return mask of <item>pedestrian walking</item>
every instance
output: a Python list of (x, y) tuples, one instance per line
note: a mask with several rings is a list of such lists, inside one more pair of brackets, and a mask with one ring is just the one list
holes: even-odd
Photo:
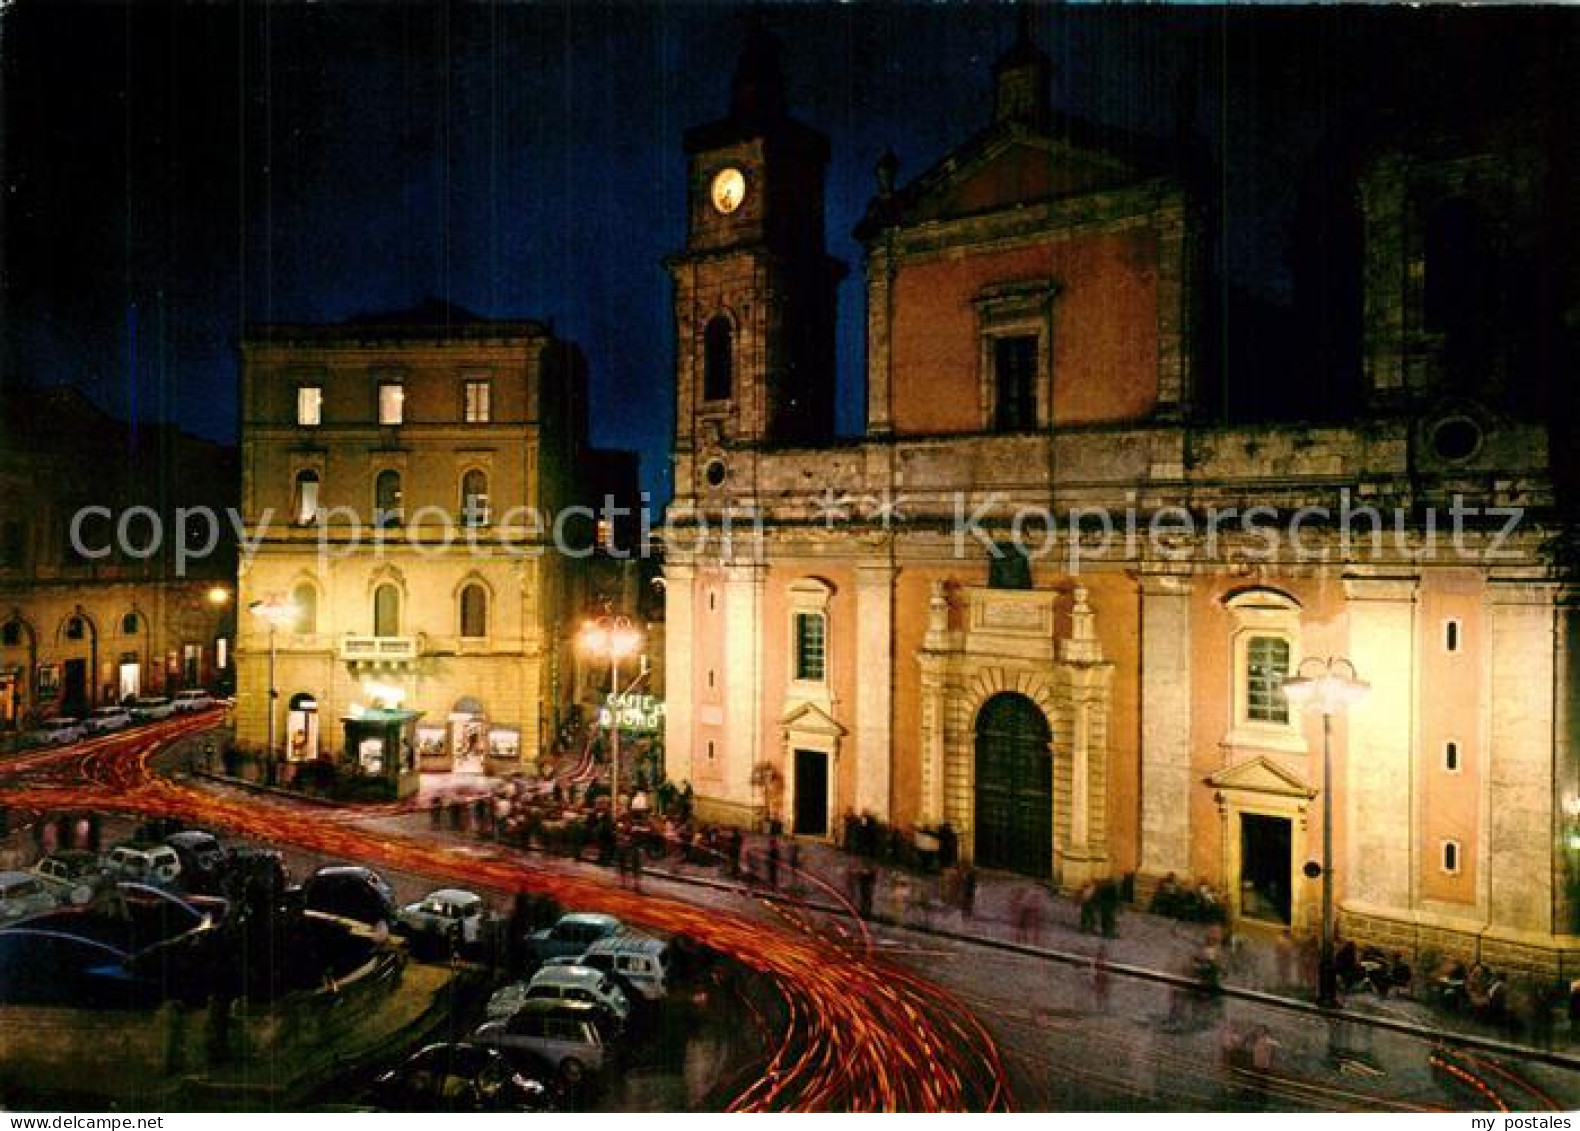
[(1075, 899), (1079, 913), (1079, 928), (1082, 934), (1093, 933), (1097, 922), (1097, 912), (1096, 885), (1088, 881), (1076, 892)]
[(1033, 946), (1040, 946), (1043, 915), (1043, 899), (1040, 889), (1034, 888), (1029, 894), (1025, 905), (1026, 927), (1026, 941)]
[(973, 867), (967, 866), (961, 872), (959, 884), (961, 913), (963, 918), (968, 921), (973, 919), (977, 887), (977, 876)]
[(638, 893), (642, 892), (643, 852), (642, 845), (634, 839), (630, 846), (630, 868), (633, 889)]
[(787, 887), (791, 890), (799, 890), (801, 886), (800, 881), (800, 852), (798, 843), (792, 839), (787, 846), (786, 857), (786, 863), (788, 872)]
[(911, 900), (911, 885), (909, 879), (904, 873), (896, 872), (890, 886), (890, 916), (894, 924), (898, 926), (904, 924), (906, 910)]
[(776, 835), (770, 832), (766, 855), (766, 862), (767, 882), (770, 889), (777, 890), (778, 886), (780, 859), (780, 846)]

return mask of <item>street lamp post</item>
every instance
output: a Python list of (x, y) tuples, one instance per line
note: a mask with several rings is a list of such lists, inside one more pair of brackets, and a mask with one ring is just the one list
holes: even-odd
[(641, 635), (628, 618), (618, 615), (600, 617), (584, 623), (580, 633), (580, 641), (584, 650), (601, 658), (606, 654), (610, 664), (610, 683), (611, 793), (611, 813), (618, 815), (620, 761), (620, 745), (617, 703), (619, 693), (618, 666), (620, 658), (636, 651), (641, 641)]
[(1353, 664), (1344, 657), (1312, 658), (1302, 661), (1295, 677), (1283, 681), (1282, 690), (1289, 702), (1298, 708), (1319, 710), (1323, 724), (1323, 759), (1322, 928), (1319, 962), (1318, 1005), (1327, 1008), (1337, 1007), (1337, 992), (1334, 953), (1335, 929), (1333, 903), (1333, 855), (1332, 840), (1333, 822), (1331, 754), (1332, 718), (1334, 714), (1360, 702), (1369, 691), (1369, 684), (1359, 680)]
[(265, 599), (252, 602), (248, 610), (266, 622), (268, 629), (267, 751), (267, 772), (272, 780), (276, 753), (276, 702), (278, 695), (276, 684), (276, 629), (289, 625), (295, 618), (297, 610), (291, 602), (276, 595)]

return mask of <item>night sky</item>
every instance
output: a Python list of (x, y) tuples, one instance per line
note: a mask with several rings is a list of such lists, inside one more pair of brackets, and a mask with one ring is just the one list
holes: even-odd
[[(236, 438), (236, 337), (247, 320), (333, 320), (436, 296), (490, 317), (541, 317), (584, 349), (590, 364), (594, 442), (641, 450), (646, 486), (667, 497), (673, 346), (664, 255), (682, 248), (686, 128), (722, 116), (748, 12), (734, 5), (284, 6), (77, 5), (21, 1), (0, 16), (4, 74), (4, 380), (75, 384), (116, 414), (168, 418), (213, 439)], [(1291, 234), (1300, 187), (1329, 163), (1333, 149), (1388, 109), (1445, 112), (1498, 97), (1575, 96), (1559, 60), (1577, 25), (1568, 13), (1377, 10), (1037, 9), (1037, 38), (1056, 63), (1055, 103), (1069, 112), (1143, 134), (1170, 137), (1185, 104), (1223, 195), (1209, 209), (1223, 229), (1222, 280), (1274, 309), (1292, 301)], [(863, 355), (860, 250), (848, 235), (873, 191), (873, 162), (892, 145), (906, 181), (989, 120), (992, 62), (1014, 39), (1015, 9), (1003, 5), (768, 6), (765, 22), (781, 39), (793, 113), (832, 136), (828, 241), (854, 273), (841, 287), (839, 426), (859, 428)]]

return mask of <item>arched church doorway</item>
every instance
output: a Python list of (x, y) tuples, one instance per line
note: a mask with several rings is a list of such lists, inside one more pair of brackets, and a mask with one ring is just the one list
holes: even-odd
[(1046, 718), (1033, 701), (1018, 693), (1004, 692), (989, 698), (978, 714), (975, 731), (975, 863), (980, 867), (1005, 869), (1044, 879), (1052, 875), (1053, 793), (1052, 733)]

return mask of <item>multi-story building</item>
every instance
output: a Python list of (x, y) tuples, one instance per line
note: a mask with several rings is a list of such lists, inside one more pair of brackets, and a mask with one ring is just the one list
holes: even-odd
[(38, 717), (79, 716), (96, 707), (192, 687), (222, 688), (230, 684), (234, 619), (234, 537), (225, 518), (234, 501), (235, 451), (164, 426), (134, 426), (108, 417), (73, 389), (11, 389), (0, 402), (0, 734), (17, 730)]
[(246, 613), (256, 603), (290, 608), (273, 632), (278, 748), (288, 760), (341, 757), (344, 722), (377, 710), (419, 713), (410, 737), (423, 769), (511, 771), (538, 763), (572, 690), (568, 568), (575, 562), (556, 543), (580, 553), (593, 537), (591, 523), (566, 509), (583, 498), (576, 474), (586, 433), (585, 366), (579, 351), (539, 322), (486, 320), (431, 301), (412, 310), (327, 325), (253, 326), (242, 343), (242, 505), (246, 530), (240, 575), (238, 740), (259, 748), (267, 742), (270, 624)]
[[(1203, 407), (1194, 341), (1201, 227), (1193, 193), (1144, 147), (1054, 112), (1047, 60), (1025, 35), (996, 65), (993, 120), (907, 185), (886, 159), (859, 236), (866, 249), (866, 421), (860, 437), (830, 436), (832, 295), (841, 271), (822, 251), (824, 139), (786, 114), (774, 52), (760, 39), (743, 56), (728, 118), (690, 132), (687, 246), (671, 259), (678, 345), (675, 492), (666, 532), (669, 775), (693, 782), (705, 816), (744, 823), (778, 818), (797, 836), (834, 837), (845, 813), (865, 811), (900, 826), (952, 825), (967, 859), (1072, 886), (1133, 873), (1141, 899), (1169, 874), (1221, 888), (1236, 919), (1308, 931), (1319, 918), (1324, 755), (1332, 749), (1334, 871), (1345, 932), (1548, 970), (1580, 960), (1575, 888), (1580, 797), (1574, 595), (1543, 549), (1559, 528), (1547, 422), (1555, 350), (1575, 295), (1571, 245), (1543, 246), (1561, 195), (1536, 130), (1364, 151), (1353, 168), (1357, 369), (1347, 402), (1324, 405), (1330, 423), (1237, 423)], [(1370, 696), (1325, 726), (1283, 694), (1307, 657), (1350, 660)]]

